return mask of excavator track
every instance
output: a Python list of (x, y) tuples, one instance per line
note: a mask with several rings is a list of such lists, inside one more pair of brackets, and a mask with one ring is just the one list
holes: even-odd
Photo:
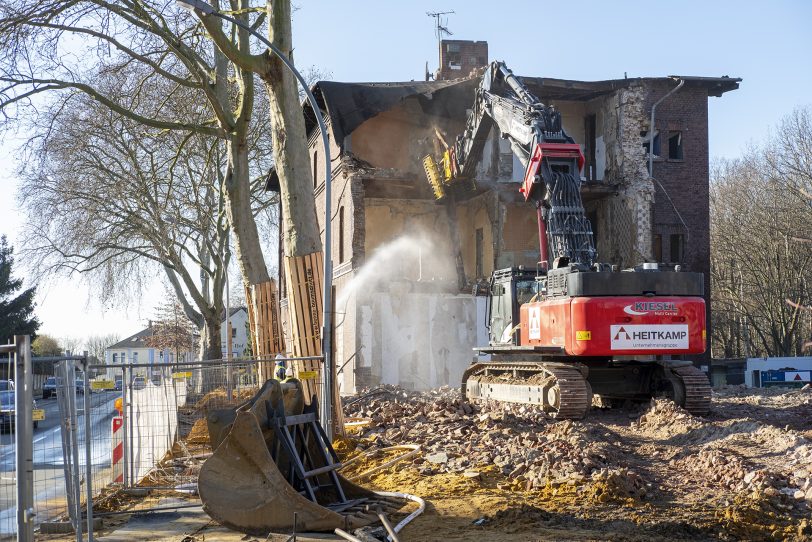
[(464, 383), (466, 396), (473, 399), (488, 399), (506, 402), (539, 405), (555, 419), (582, 419), (591, 407), (592, 399), (591, 388), (580, 369), (556, 364), (540, 363), (534, 365), (535, 372), (531, 377), (524, 379), (515, 374), (508, 373), (498, 374), (503, 364), (481, 364), (478, 371), (468, 377)]
[(691, 414), (701, 416), (707, 415), (710, 409), (711, 395), (711, 388), (707, 376), (697, 368), (693, 366), (684, 366), (670, 369), (671, 371), (678, 379), (682, 383), (684, 390), (684, 401), (681, 406)]

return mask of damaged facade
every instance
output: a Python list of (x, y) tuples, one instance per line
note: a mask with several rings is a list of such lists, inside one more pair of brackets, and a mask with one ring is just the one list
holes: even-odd
[[(539, 258), (536, 210), (517, 191), (525, 169), (493, 127), (477, 170), (476, 187), (449, 206), (436, 204), (420, 162), (426, 154), (440, 155), (437, 131), (450, 140), (462, 131), (479, 81), (476, 75), (461, 79), (403, 83), (356, 83), (318, 82), (313, 90), (327, 121), (333, 166), (332, 215), (335, 317), (334, 348), (339, 385), (344, 394), (385, 382), (418, 389), (460, 384), (462, 372), (474, 360), (473, 346), (487, 344), (485, 309), (484, 286), (493, 270), (518, 265), (535, 267)], [(648, 174), (648, 132), (652, 105), (677, 85), (678, 78), (640, 78), (590, 82), (522, 76), (524, 83), (540, 100), (561, 110), (565, 129), (581, 146), (586, 159), (581, 193), (595, 236), (598, 260), (627, 268), (646, 261), (661, 261), (704, 273), (709, 284), (708, 98), (738, 88), (738, 79), (683, 77), (684, 85), (656, 108), (653, 177)], [(318, 218), (323, 221), (324, 197), (323, 148), (312, 111), (306, 109)], [(444, 58), (441, 43), (441, 76)]]

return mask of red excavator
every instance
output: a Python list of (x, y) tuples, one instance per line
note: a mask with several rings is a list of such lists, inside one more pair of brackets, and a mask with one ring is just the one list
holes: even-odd
[(597, 262), (591, 226), (585, 214), (580, 194), (581, 172), (585, 160), (578, 144), (563, 130), (560, 112), (540, 102), (502, 62), (493, 62), (485, 71), (464, 131), (450, 146), (446, 144), (441, 169), (430, 155), (422, 161), (437, 200), (443, 200), (456, 190), (469, 190), (491, 128), (496, 125), (526, 169), (519, 191), (537, 208), (540, 260), (536, 269), (512, 268), (495, 271), (490, 282), (488, 317), (489, 345), (475, 349), (491, 356), (490, 361), (473, 363), (464, 373), (462, 386), (465, 396), (510, 402), (538, 404), (556, 418), (581, 419), (595, 400), (606, 407), (618, 402), (647, 400), (656, 395), (665, 396), (695, 415), (708, 413), (711, 393), (707, 377), (684, 356), (705, 352), (706, 328), (703, 275), (644, 263), (628, 270)]

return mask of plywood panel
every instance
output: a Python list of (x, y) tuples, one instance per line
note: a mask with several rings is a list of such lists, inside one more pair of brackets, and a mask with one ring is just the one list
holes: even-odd
[[(323, 254), (319, 252), (297, 257), (285, 257), (286, 278), (288, 286), (288, 297), (293, 353), (295, 357), (321, 356), (321, 327), (322, 305), (321, 286), (323, 279)], [(313, 394), (320, 398), (320, 386), (323, 376), (321, 370), (322, 363), (318, 360), (299, 360), (294, 366), (296, 374), (305, 371), (318, 373), (317, 379), (302, 380), (303, 386), (308, 403)]]
[[(276, 285), (274, 279), (266, 282), (252, 285), (246, 289), (246, 299), (248, 308), (251, 331), (252, 348), (255, 356), (259, 358), (272, 358), (277, 354), (286, 352), (281, 329), (280, 315)], [(273, 363), (262, 363), (260, 369), (262, 379), (272, 378)]]
[[(323, 254), (319, 252), (297, 257), (285, 257), (286, 280), (288, 287), (288, 303), (292, 348), (294, 357), (322, 356)], [(321, 388), (323, 381), (323, 362), (319, 360), (299, 360), (293, 365), (297, 376), (303, 372), (315, 372), (318, 376), (314, 379), (301, 380), (308, 404), (314, 395), (321, 401)], [(338, 392), (335, 370), (331, 376), (334, 392), (334, 426), (336, 434), (343, 434), (343, 417)]]

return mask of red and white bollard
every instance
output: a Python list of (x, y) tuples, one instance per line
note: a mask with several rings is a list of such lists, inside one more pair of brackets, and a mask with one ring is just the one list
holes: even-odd
[(124, 454), (123, 441), (123, 416), (114, 416), (112, 419), (112, 474), (114, 483), (123, 483), (124, 479), (124, 465), (123, 458)]

